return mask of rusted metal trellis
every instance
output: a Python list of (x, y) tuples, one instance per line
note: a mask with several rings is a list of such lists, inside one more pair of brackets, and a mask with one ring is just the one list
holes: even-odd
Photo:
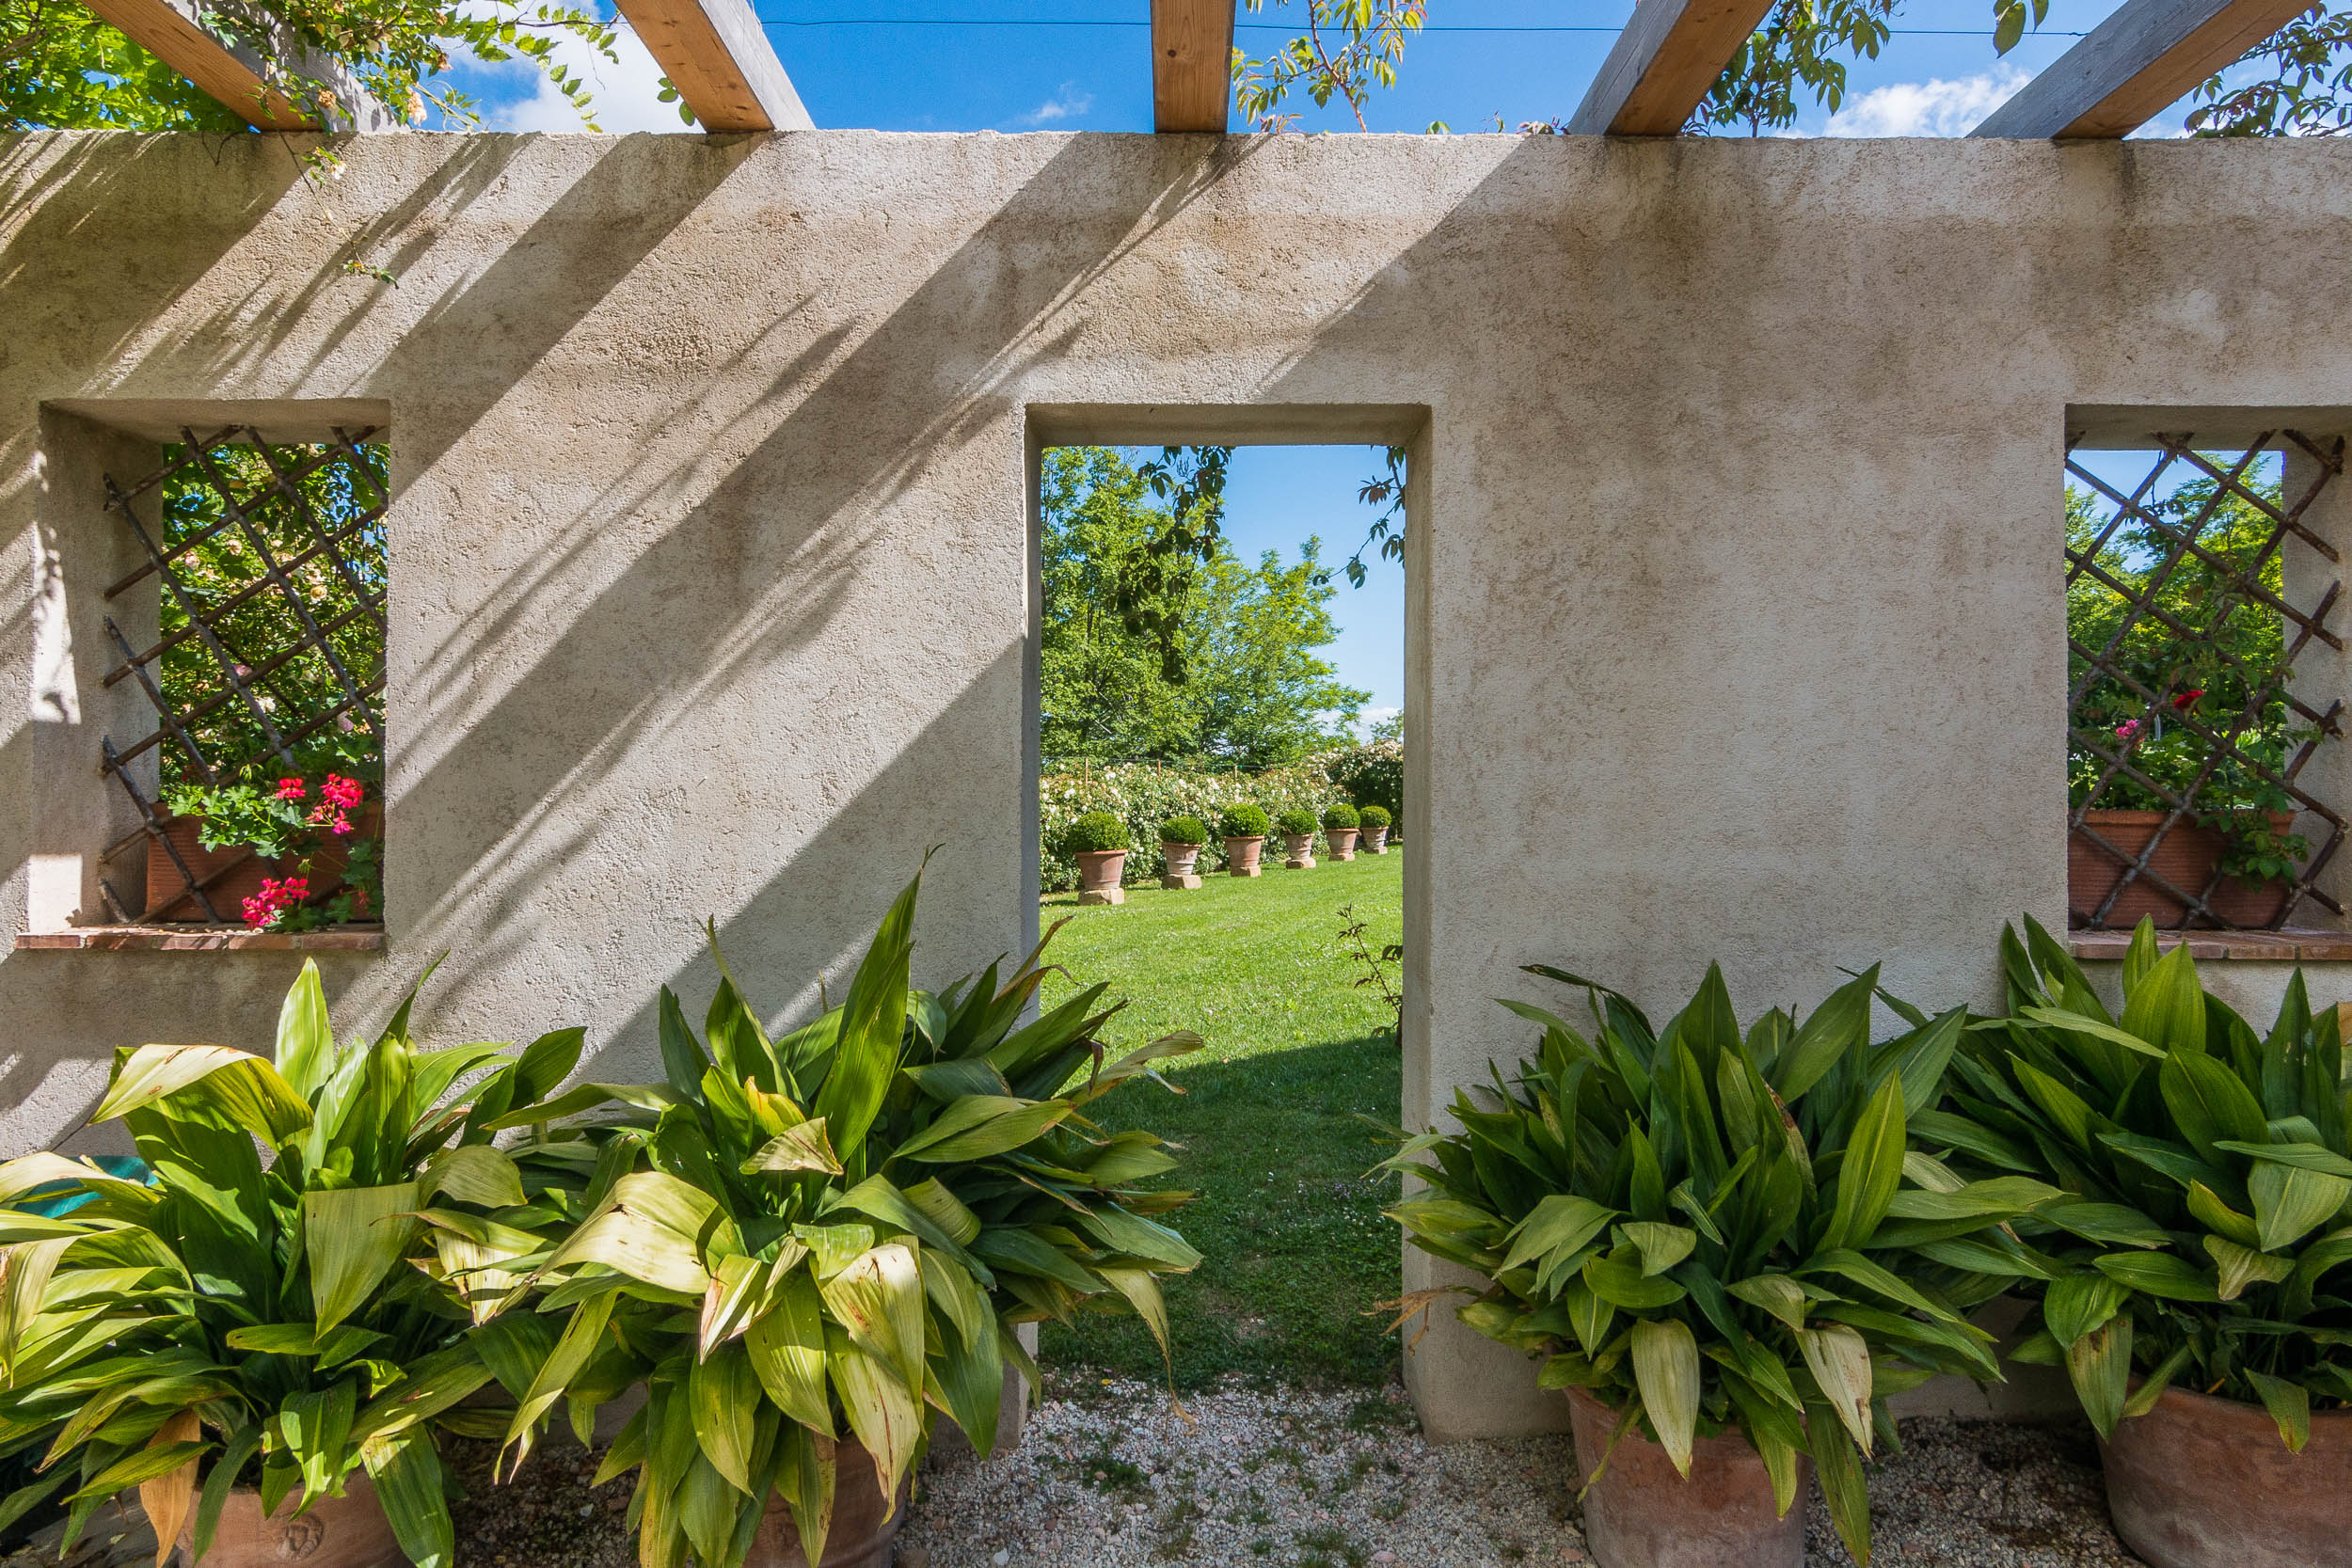
[[(2113, 880), (2074, 903), (2074, 924), (2093, 928), (2130, 925), (2129, 911), (2156, 901), (2177, 913), (2175, 924), (2210, 927), (2286, 927), (2306, 898), (2340, 915), (2340, 904), (2315, 884), (2347, 834), (2344, 816), (2297, 781), (2319, 745), (2341, 738), (2341, 700), (2317, 709), (2293, 689), (2293, 665), (2314, 639), (2341, 652), (2344, 639), (2328, 624), (2343, 592), (2340, 578), (2282, 592), (2280, 551), (2290, 535), (2331, 564), (2339, 551), (2302, 522), (2310, 507), (2343, 473), (2344, 441), (2318, 442), (2289, 429), (2264, 433), (2241, 452), (2218, 461), (2185, 434), (2151, 436), (2155, 459), (2133, 489), (2122, 490), (2077, 459), (2071, 440), (2066, 471), (2106, 515), (2076, 521), (2066, 550), (2070, 610), (2088, 607), (2108, 634), (2094, 647), (2074, 635), (2082, 624), (2070, 612), (2069, 731), (2077, 800), (2070, 816), (2071, 859), (2091, 858)], [(2275, 813), (2309, 846), (2276, 897), (2252, 900), (2221, 864), (2184, 877), (2185, 856), (2164, 853), (2169, 840), (2222, 832)], [(2258, 478), (2265, 452), (2295, 450), (2313, 460), (2315, 477), (2291, 494)], [(2148, 823), (2125, 836), (2094, 813), (2153, 801)]]
[[(164, 467), (127, 488), (106, 476), (106, 504), (136, 540), (147, 561), (104, 590), (110, 603), (155, 578), (164, 630), (149, 647), (136, 648), (109, 613), (104, 625), (118, 661), (103, 678), (108, 687), (135, 679), (156, 711), (157, 727), (125, 746), (102, 736), (102, 768), (130, 796), (141, 825), (105, 849), (109, 861), (145, 840), (160, 847), (177, 871), (180, 888), (159, 899), (141, 895), (137, 911), (106, 878), (101, 883), (117, 919), (224, 921), (213, 892), (254, 857), (250, 849), (198, 868), (166, 828), (170, 814), (140, 785), (134, 764), (152, 751), (162, 778), (224, 784), (230, 770), (269, 759), (291, 774), (302, 771), (298, 747), (334, 727), (355, 728), (380, 736), (385, 592), (381, 563), (381, 531), (389, 495), (362, 447), (376, 431), (335, 429), (332, 441), (273, 448), (255, 428), (233, 424), (203, 437), (186, 429)], [(200, 499), (173, 520), (163, 517), (167, 491)], [(322, 481), (341, 500), (324, 516), (309, 492)], [(379, 651), (372, 661), (353, 657), (360, 646)], [(159, 518), (152, 527), (141, 517), (142, 505)]]

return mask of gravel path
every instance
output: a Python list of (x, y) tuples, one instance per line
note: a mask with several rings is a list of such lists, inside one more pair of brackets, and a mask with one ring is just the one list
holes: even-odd
[[(1223, 1387), (1187, 1400), (1188, 1423), (1156, 1387), (1121, 1381), (1065, 1378), (1033, 1417), (1022, 1448), (987, 1464), (929, 1472), (900, 1543), (898, 1568), (1499, 1568), (1585, 1562), (1566, 1437), (1433, 1446), (1421, 1440), (1401, 1390), (1323, 1392)], [(1877, 1568), (2101, 1568), (2136, 1563), (2106, 1526), (2095, 1449), (2087, 1429), (1917, 1418), (1901, 1423), (1906, 1449), (1872, 1475)], [(455, 1457), (472, 1496), (456, 1510), (462, 1568), (632, 1568), (635, 1540), (622, 1523), (630, 1481), (588, 1490), (593, 1465), (575, 1446), (548, 1444), (510, 1486), (489, 1487), (479, 1452)], [(1808, 1518), (1811, 1562), (1851, 1568), (1817, 1497)]]

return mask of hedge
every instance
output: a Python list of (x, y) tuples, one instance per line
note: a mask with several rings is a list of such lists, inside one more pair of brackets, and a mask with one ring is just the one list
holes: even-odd
[[(1259, 773), (1212, 772), (1142, 763), (1110, 765), (1077, 773), (1048, 774), (1040, 780), (1041, 886), (1051, 893), (1077, 887), (1076, 865), (1060, 848), (1069, 825), (1087, 810), (1111, 811), (1128, 825), (1135, 847), (1125, 863), (1128, 880), (1155, 879), (1166, 872), (1158, 837), (1158, 824), (1170, 817), (1188, 815), (1213, 824), (1227, 804), (1252, 800), (1273, 815), (1296, 806), (1316, 814), (1347, 798), (1327, 774), (1327, 758), (1319, 757)], [(1223, 865), (1222, 846), (1214, 842), (1201, 852), (1200, 870)]]

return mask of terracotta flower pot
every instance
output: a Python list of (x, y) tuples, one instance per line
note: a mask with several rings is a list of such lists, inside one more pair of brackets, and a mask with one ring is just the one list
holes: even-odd
[(2153, 1568), (2352, 1568), (2352, 1410), (2313, 1414), (2310, 1440), (2300, 1455), (2288, 1450), (2264, 1407), (2170, 1387), (2147, 1415), (2122, 1421), (2102, 1449), (2110, 1512), (2119, 1536)]
[[(897, 1499), (885, 1503), (870, 1455), (857, 1443), (844, 1440), (836, 1450), (836, 1486), (833, 1513), (822, 1559), (816, 1568), (890, 1568), (909, 1496), (909, 1483), (902, 1481)], [(771, 1493), (743, 1568), (810, 1568), (782, 1496)]]
[(1359, 829), (1326, 829), (1327, 841), (1333, 859), (1338, 862), (1349, 862), (1354, 859)]
[[(322, 1497), (298, 1515), (299, 1493), (285, 1497), (276, 1512), (263, 1516), (256, 1490), (238, 1486), (229, 1494), (202, 1568), (277, 1568), (288, 1562), (302, 1562), (309, 1568), (395, 1568), (407, 1562), (367, 1476), (359, 1471), (345, 1478), (344, 1496)], [(193, 1561), (194, 1507), (180, 1533), (176, 1568), (187, 1568)]]
[[(1689, 1479), (1678, 1475), (1665, 1450), (1636, 1430), (1620, 1438), (1600, 1478), (1585, 1496), (1583, 1525), (1587, 1544), (1599, 1568), (1801, 1568), (1804, 1561), (1805, 1505), (1811, 1476), (1810, 1460), (1800, 1455), (1797, 1498), (1786, 1516), (1776, 1516), (1771, 1479), (1760, 1457), (1737, 1430), (1695, 1441)], [(1618, 1416), (1582, 1388), (1568, 1391), (1580, 1483), (1600, 1464)]]
[(1312, 869), (1316, 863), (1311, 853), (1313, 833), (1287, 833), (1283, 835), (1286, 847), (1285, 867), (1291, 869)]
[[(2221, 834), (2185, 818), (2166, 833), (2147, 869), (2187, 894), (2201, 894), (2226, 848)], [(2070, 919), (2076, 926), (2087, 924), (2123, 876), (2124, 864), (2080, 832), (2070, 833), (2068, 860)], [(2228, 878), (2206, 901), (2230, 928), (2262, 928), (2280, 920), (2289, 890), (2284, 883), (2246, 883)], [(2145, 915), (2160, 928), (2181, 928), (2188, 923), (2188, 906), (2142, 875), (2126, 887), (2106, 917), (2108, 928), (2130, 929)], [(2092, 810), (2084, 814), (2084, 828), (2136, 861), (2169, 814), (2155, 811)], [(2292, 813), (2268, 813), (2272, 830), (2284, 834), (2293, 822)]]
[(1229, 837), (1223, 840), (1228, 860), (1230, 875), (1239, 878), (1253, 878), (1261, 875), (1261, 856), (1264, 840), (1263, 835), (1245, 837)]
[(1128, 849), (1081, 851), (1074, 856), (1080, 870), (1080, 905), (1116, 905), (1124, 903), (1124, 895), (1120, 884)]
[[(265, 860), (239, 846), (206, 851), (199, 841), (203, 817), (174, 816), (160, 822), (164, 833), (184, 860), (190, 872), (224, 922), (241, 922), (243, 900), (260, 893), (263, 879), (296, 874), (299, 859)], [(151, 921), (202, 922), (206, 917), (201, 904), (186, 886), (167, 851), (151, 836), (147, 843), (146, 907), (142, 918)], [(312, 858), (310, 879), (313, 895), (329, 895), (342, 887), (341, 873), (348, 862), (349, 845), (357, 839), (382, 837), (381, 803), (372, 800), (364, 808), (351, 836), (329, 839)]]
[(1197, 889), (1202, 884), (1196, 869), (1198, 858), (1203, 847), (1199, 845), (1186, 845), (1163, 842), (1162, 847), (1166, 868), (1162, 879), (1163, 887), (1173, 890)]
[(1385, 854), (1390, 827), (1385, 826), (1362, 829), (1366, 852), (1376, 857)]

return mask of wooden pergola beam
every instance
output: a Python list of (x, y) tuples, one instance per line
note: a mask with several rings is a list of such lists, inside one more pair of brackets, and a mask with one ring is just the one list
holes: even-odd
[(1224, 134), (1229, 128), (1230, 84), (1235, 0), (1151, 0), (1154, 132)]
[(1572, 133), (1637, 136), (1677, 135), (1743, 42), (1754, 33), (1771, 8), (1772, 0), (1637, 0), (1636, 8), (1566, 128)]
[(2269, 37), (2308, 6), (2308, 0), (2125, 0), (2124, 4), (1971, 131), (1972, 136), (2016, 138), (2120, 138), (2146, 122)]
[(716, 134), (812, 129), (814, 124), (747, 0), (618, 0), (619, 8), (705, 131)]
[(227, 44), (163, 0), (87, 0), (87, 8), (258, 130), (279, 132), (318, 131), (322, 121), (307, 114), (267, 83)]

